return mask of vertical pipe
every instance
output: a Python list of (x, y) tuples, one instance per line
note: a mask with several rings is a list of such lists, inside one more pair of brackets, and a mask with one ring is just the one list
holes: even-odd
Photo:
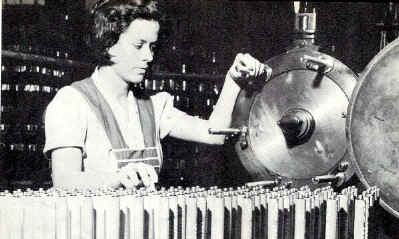
[(10, 239), (21, 239), (23, 235), (22, 231), (23, 219), (23, 209), (22, 200), (18, 197), (10, 197), (5, 210), (6, 214), (5, 221), (7, 223), (8, 237)]
[(263, 190), (260, 196), (260, 210), (261, 214), (260, 215), (261, 219), (260, 224), (260, 238), (266, 238), (267, 236), (267, 197), (265, 192)]
[(81, 239), (94, 239), (94, 223), (93, 206), (93, 202), (91, 197), (87, 195), (88, 196), (83, 196), (79, 199), (81, 199), (80, 204), (81, 204), (80, 208), (81, 212)]
[(70, 237), (73, 238), (81, 238), (80, 229), (81, 222), (80, 213), (80, 209), (79, 200), (80, 200), (77, 196), (73, 195), (75, 196), (69, 196), (67, 199), (69, 215), (70, 229)]
[(229, 191), (224, 194), (224, 220), (225, 224), (224, 228), (224, 238), (227, 239), (233, 239), (231, 238), (232, 234), (232, 198)]
[(224, 200), (222, 196), (218, 195), (213, 198), (213, 203), (212, 217), (213, 217), (211, 229), (212, 230), (211, 235), (212, 235), (212, 239), (224, 239)]
[(134, 196), (134, 200), (131, 206), (132, 209), (131, 214), (131, 219), (133, 222), (133, 233), (131, 238), (138, 239), (144, 239), (144, 198), (142, 195), (138, 194)]
[(129, 239), (131, 234), (130, 233), (131, 227), (130, 212), (129, 214), (130, 206), (130, 201), (133, 200), (132, 196), (130, 195), (121, 195), (120, 198), (120, 238), (123, 239)]
[(306, 224), (308, 223), (306, 220), (305, 200), (306, 199), (300, 198), (299, 199), (295, 199), (295, 224), (294, 229), (295, 233), (294, 235), (294, 239), (305, 239), (305, 234)]
[(157, 220), (158, 228), (157, 232), (159, 233), (155, 235), (155, 239), (169, 239), (170, 234), (169, 229), (169, 198), (165, 195), (160, 197), (158, 208), (156, 212), (157, 216), (155, 217), (159, 220)]
[(178, 210), (178, 227), (179, 225), (178, 234), (178, 239), (184, 239), (186, 235), (186, 204), (185, 195), (182, 193), (181, 193), (177, 196)]
[(186, 239), (196, 239), (197, 235), (197, 201), (195, 197), (194, 196), (191, 196), (187, 197), (187, 216), (186, 235)]
[(339, 203), (338, 212), (338, 235), (340, 239), (349, 239), (349, 219), (348, 214), (349, 216), (348, 205), (348, 196), (344, 194), (342, 194), (338, 196), (338, 205)]
[(365, 235), (365, 220), (366, 222), (365, 214), (366, 204), (365, 206), (365, 201), (361, 199), (356, 199), (355, 202), (355, 208), (354, 227), (354, 238), (359, 239), (363, 239)]
[(171, 232), (173, 236), (173, 239), (178, 239), (178, 207), (177, 196), (175, 195), (171, 195), (169, 203), (170, 203), (171, 217)]
[(253, 230), (253, 219), (252, 215), (253, 211), (253, 207), (254, 207), (252, 198), (247, 195), (243, 198), (242, 203), (242, 211), (241, 230), (241, 239), (250, 239), (252, 238)]
[(278, 229), (279, 227), (278, 222), (279, 222), (278, 218), (279, 214), (278, 202), (278, 198), (270, 198), (268, 202), (268, 239), (278, 239)]
[(336, 239), (338, 238), (337, 227), (337, 212), (338, 206), (337, 202), (339, 202), (335, 199), (328, 199), (326, 203), (326, 222), (325, 239)]
[(207, 218), (206, 216), (207, 212), (207, 201), (205, 196), (204, 195), (200, 195), (200, 196), (198, 199), (198, 214), (199, 212), (198, 218), (199, 230), (199, 234), (198, 238), (201, 239), (206, 239), (207, 231), (206, 232)]
[[(59, 239), (67, 239), (68, 237), (68, 216), (67, 198), (63, 195), (57, 195), (55, 199), (55, 205), (56, 209), (55, 216), (56, 238)], [(29, 238), (25, 238), (23, 239), (27, 239)]]
[[(41, 227), (42, 233), (42, 239), (54, 239), (56, 235), (55, 220), (55, 201), (53, 197), (49, 196), (45, 195), (47, 196), (42, 196), (38, 198), (40, 201), (40, 208), (41, 214), (40, 221), (42, 221), (42, 229)], [(91, 239), (88, 237), (84, 237), (89, 239)]]
[[(93, 197), (93, 207), (95, 211), (95, 226), (96, 224), (95, 231), (95, 238), (98, 239), (107, 239), (106, 236), (105, 232), (106, 228), (105, 201), (105, 196), (101, 195), (97, 195)], [(69, 197), (67, 200), (68, 200), (69, 203)], [(69, 209), (69, 205), (68, 203), (68, 207)]]
[(240, 221), (238, 197), (237, 192), (234, 192), (232, 196), (232, 213), (231, 217), (232, 225), (232, 239), (239, 239), (241, 236), (239, 228), (240, 227), (239, 223)]
[(283, 235), (284, 239), (290, 239), (290, 233), (292, 225), (290, 223), (290, 213), (291, 215), (290, 206), (290, 199), (288, 194), (286, 195), (284, 195), (282, 199), (283, 201), (283, 214), (284, 228)]

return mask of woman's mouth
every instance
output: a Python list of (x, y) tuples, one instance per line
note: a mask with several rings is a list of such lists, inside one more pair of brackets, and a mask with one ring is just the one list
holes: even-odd
[(146, 72), (146, 68), (136, 68), (137, 73), (140, 74), (145, 74)]

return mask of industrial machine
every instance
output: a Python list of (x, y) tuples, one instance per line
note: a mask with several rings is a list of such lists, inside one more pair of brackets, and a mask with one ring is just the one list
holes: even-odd
[(398, 173), (399, 165), (399, 159), (397, 156), (399, 149), (399, 109), (398, 105), (399, 97), (399, 39), (396, 39), (388, 45), (374, 57), (366, 67), (353, 93), (349, 107), (346, 128), (349, 144), (348, 148), (351, 161), (356, 165), (356, 172), (361, 181), (366, 187), (377, 186), (381, 189), (381, 205), (389, 212), (396, 217), (399, 217), (399, 177)]
[(352, 176), (354, 172), (353, 164), (350, 162), (347, 147), (348, 143), (345, 134), (345, 125), (348, 107), (352, 93), (357, 81), (357, 75), (341, 62), (333, 57), (318, 51), (318, 47), (314, 43), (316, 27), (316, 12), (298, 12), (296, 16), (293, 46), (283, 54), (273, 57), (265, 62), (271, 69), (271, 74), (266, 75), (266, 82), (262, 79), (255, 79), (247, 89), (241, 91), (237, 99), (233, 113), (232, 129), (210, 129), (210, 133), (218, 134), (235, 135), (235, 150), (242, 164), (249, 173), (253, 181), (266, 180), (276, 180), (289, 181), (298, 186), (314, 182), (331, 182), (336, 186), (340, 186)]

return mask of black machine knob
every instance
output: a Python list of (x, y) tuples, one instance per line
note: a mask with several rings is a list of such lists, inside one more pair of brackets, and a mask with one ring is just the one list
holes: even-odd
[(287, 114), (289, 115), (285, 115), (277, 122), (283, 131), (285, 135), (292, 137), (295, 137), (299, 135), (300, 134), (303, 123), (304, 123), (303, 120), (298, 117), (294, 114)]
[(309, 139), (313, 132), (315, 127), (315, 122), (313, 116), (307, 110), (296, 108), (298, 109), (291, 109), (285, 113), (277, 123), (281, 129), (286, 139), (288, 145), (292, 146), (297, 145), (304, 143), (308, 139)]

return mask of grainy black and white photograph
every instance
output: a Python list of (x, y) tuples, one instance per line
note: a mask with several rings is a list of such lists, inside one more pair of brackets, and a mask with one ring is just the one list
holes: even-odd
[(355, 2), (192, 0), (1, 0), (0, 155), (0, 239), (395, 239), (399, 237), (399, 2)]

